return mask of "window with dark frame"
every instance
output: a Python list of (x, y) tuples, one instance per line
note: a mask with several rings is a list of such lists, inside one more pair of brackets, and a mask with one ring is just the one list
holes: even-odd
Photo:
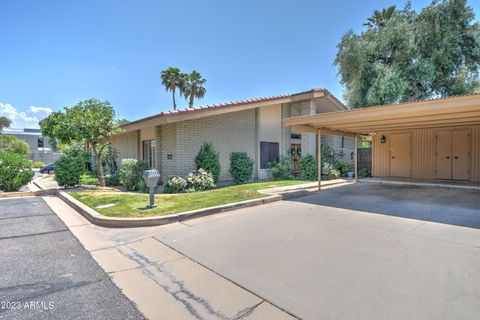
[(262, 169), (266, 169), (268, 164), (278, 160), (279, 156), (279, 143), (277, 142), (260, 142), (260, 168)]
[(44, 148), (44, 137), (39, 137), (37, 143), (37, 148)]

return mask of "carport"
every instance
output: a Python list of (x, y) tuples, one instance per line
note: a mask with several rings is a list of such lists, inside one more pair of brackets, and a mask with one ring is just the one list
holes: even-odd
[[(300, 132), (317, 133), (317, 150), (321, 150), (321, 135), (355, 136), (355, 177), (357, 177), (357, 145), (360, 137), (370, 137), (372, 141), (372, 177), (378, 177), (419, 179), (433, 181), (469, 182), (480, 183), (480, 94), (467, 95), (390, 105), (364, 108), (289, 118), (284, 120), (284, 125), (292, 127), (292, 130)], [(318, 180), (320, 189), (321, 171), (321, 152), (318, 152)]]

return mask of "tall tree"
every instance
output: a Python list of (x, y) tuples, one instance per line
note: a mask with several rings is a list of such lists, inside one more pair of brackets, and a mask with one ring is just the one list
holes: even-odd
[(177, 87), (181, 87), (183, 83), (184, 78), (179, 68), (173, 67), (169, 67), (161, 72), (161, 78), (162, 84), (165, 88), (168, 93), (168, 91), (172, 92), (173, 105), (173, 109), (176, 110), (176, 105), (175, 94)]
[(205, 96), (206, 90), (204, 86), (207, 80), (203, 78), (199, 72), (194, 70), (189, 74), (184, 75), (184, 82), (181, 87), (182, 89), (182, 93), (185, 98), (189, 100), (189, 108), (193, 108), (194, 104), (194, 98), (202, 98)]
[(373, 14), (370, 18), (367, 18), (367, 23), (364, 23), (364, 25), (370, 28), (378, 27), (382, 27), (385, 26), (386, 22), (394, 15), (396, 7), (397, 6), (393, 5), (385, 9), (379, 10), (375, 10)]
[(0, 133), (1, 135), (1, 131), (5, 128), (11, 127), (10, 126), (12, 121), (8, 118), (3, 116), (0, 116)]
[(479, 73), (480, 61), (480, 24), (474, 22), (474, 14), (472, 8), (467, 5), (466, 0), (442, 0), (434, 1), (419, 12), (413, 11), (408, 3), (402, 10), (397, 10), (381, 24), (369, 25), (367, 30), (358, 34), (350, 30), (345, 33), (337, 46), (338, 50), (335, 61), (341, 81), (345, 88), (345, 99), (352, 108), (412, 101), (434, 97), (443, 97), (474, 92), (480, 89)]
[(108, 149), (111, 144), (111, 136), (117, 132), (117, 124), (115, 120), (115, 113), (114, 109), (108, 101), (103, 102), (95, 99), (81, 101), (72, 107), (66, 107), (64, 111), (54, 112), (40, 122), (42, 134), (52, 139), (57, 139), (62, 143), (71, 143), (76, 141), (85, 142), (93, 152), (97, 164), (98, 176), (100, 186), (105, 186), (105, 180), (102, 163), (102, 156)]

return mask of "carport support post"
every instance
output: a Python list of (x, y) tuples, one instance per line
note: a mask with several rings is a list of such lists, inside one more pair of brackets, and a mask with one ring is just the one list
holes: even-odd
[(321, 149), (322, 145), (321, 140), (321, 129), (318, 129), (317, 140), (317, 144), (318, 156), (317, 154), (318, 162), (317, 166), (318, 170), (317, 174), (318, 180), (318, 190), (321, 190), (321, 157), (322, 159)]
[(355, 182), (357, 182), (358, 170), (358, 161), (357, 157), (358, 153), (358, 134), (355, 134), (355, 144), (354, 149), (355, 147), (354, 154), (354, 170)]

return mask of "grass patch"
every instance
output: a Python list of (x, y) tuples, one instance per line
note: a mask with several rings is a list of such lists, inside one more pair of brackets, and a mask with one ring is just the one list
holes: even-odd
[[(265, 197), (268, 196), (257, 191), (261, 189), (308, 183), (313, 181), (289, 180), (265, 182), (237, 185), (200, 192), (177, 194), (156, 194), (155, 197), (156, 208), (146, 209), (145, 208), (149, 201), (149, 194), (144, 194), (103, 190), (71, 192), (69, 194), (86, 205), (94, 209), (102, 215), (113, 217), (135, 217), (158, 216), (172, 214), (226, 204), (241, 201)], [(115, 206), (106, 208), (95, 208), (106, 204), (115, 204)]]

